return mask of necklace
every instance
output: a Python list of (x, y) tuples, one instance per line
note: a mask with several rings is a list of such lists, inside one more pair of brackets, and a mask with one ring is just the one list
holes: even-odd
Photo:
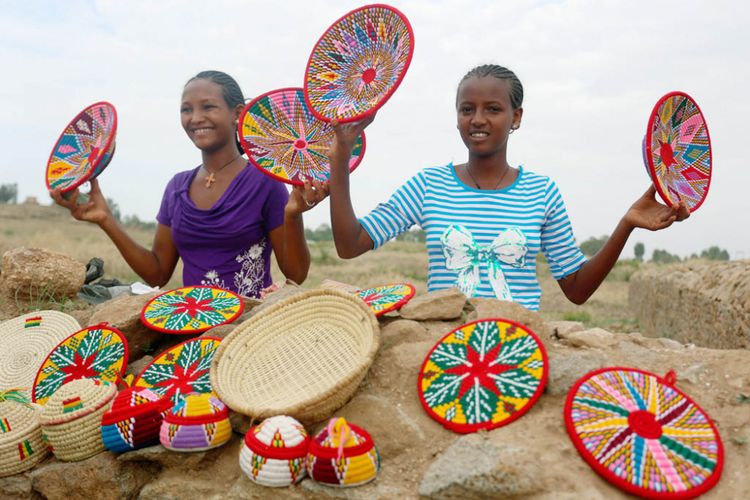
[[(500, 185), (504, 179), (511, 167), (507, 167), (505, 171), (501, 176), (494, 188), (491, 190), (497, 190)], [(466, 170), (467, 172), (474, 183), (478, 189), (482, 190), (481, 186), (480, 185), (472, 174), (468, 164), (467, 163)]]
[(205, 179), (205, 188), (210, 189), (215, 181), (215, 174), (219, 172), (231, 164), (240, 157), (240, 153), (230, 161), (219, 168), (214, 172), (209, 171), (204, 165), (202, 165), (203, 169), (209, 173)]

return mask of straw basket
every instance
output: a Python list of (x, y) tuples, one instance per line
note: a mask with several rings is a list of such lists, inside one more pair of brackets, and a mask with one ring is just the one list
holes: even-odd
[(30, 393), (38, 370), (52, 350), (61, 342), (80, 329), (80, 325), (72, 316), (56, 311), (36, 311), (0, 323), (0, 390), (22, 389)]
[(86, 459), (105, 450), (102, 440), (100, 427), (103, 417), (118, 392), (114, 384), (96, 379), (78, 379), (65, 384), (52, 395), (43, 408), (41, 418), (42, 429), (56, 457), (64, 461), (76, 461)]
[(305, 424), (324, 420), (349, 400), (368, 371), (379, 346), (379, 327), (375, 317), (367, 306), (356, 296), (333, 290), (312, 290), (289, 298), (264, 310), (242, 324), (221, 342), (213, 359), (210, 373), (212, 386), (229, 408), (254, 418), (263, 418), (283, 414), (293, 417)]
[(167, 449), (184, 452), (202, 451), (218, 447), (226, 443), (230, 439), (232, 431), (227, 406), (215, 396), (209, 393), (193, 393), (188, 395), (165, 415), (159, 434), (161, 444)]
[(305, 462), (310, 440), (309, 436), (303, 426), (291, 417), (281, 415), (264, 420), (261, 424), (250, 429), (246, 434), (239, 458), (240, 466), (251, 481), (264, 486), (273, 487), (285, 487), (299, 482), (305, 475)]
[(348, 423), (344, 418), (332, 418), (327, 427), (317, 434), (310, 444), (306, 465), (308, 474), (313, 480), (330, 486), (341, 487), (353, 487), (367, 483), (375, 479), (380, 468), (380, 459), (371, 437), (365, 430)]
[(39, 419), (39, 406), (20, 403), (13, 401), (0, 402), (0, 477), (16, 474), (32, 468), (49, 454), (49, 448), (43, 440)]
[(101, 426), (102, 441), (107, 449), (114, 452), (124, 452), (152, 445), (159, 443), (159, 434), (164, 414), (172, 404), (169, 398), (162, 398), (147, 388), (141, 387), (130, 387), (120, 392), (114, 400), (111, 410), (103, 415)]

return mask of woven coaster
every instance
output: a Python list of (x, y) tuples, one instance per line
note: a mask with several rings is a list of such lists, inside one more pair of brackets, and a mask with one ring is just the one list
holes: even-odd
[(708, 193), (711, 177), (712, 162), (711, 145), (707, 124), (696, 102), (687, 94), (680, 92), (672, 92), (659, 99), (650, 116), (644, 142), (645, 146), (644, 156), (650, 176), (661, 198), (669, 205), (674, 205), (682, 201), (686, 203), (691, 212), (696, 210), (704, 201)]
[[(286, 88), (266, 93), (249, 102), (243, 111), (238, 124), (238, 130), (242, 145), (251, 163), (267, 175), (290, 184), (302, 185), (306, 179), (327, 181), (330, 175), (328, 152), (335, 136), (331, 125), (316, 118), (310, 111), (305, 101), (302, 89), (296, 88)], [(355, 143), (349, 162), (350, 173), (358, 166), (364, 156), (365, 148), (365, 136), (363, 132)]]
[(361, 7), (347, 14), (334, 23), (322, 36), (313, 49), (306, 68), (304, 87), (305, 99), (313, 114), (321, 120), (329, 121), (335, 118), (341, 123), (359, 120), (373, 113), (387, 101), (401, 83), (410, 64), (414, 48), (414, 36), (410, 23), (404, 15), (393, 7), (375, 4)]
[(117, 115), (114, 106), (107, 102), (97, 102), (84, 109), (67, 125), (53, 148), (48, 161), (46, 172), (46, 183), (49, 190), (59, 188), (63, 192), (71, 191), (85, 182), (98, 176), (106, 167), (114, 154), (117, 123)]
[(462, 326), (449, 333), (435, 345), (424, 361), (418, 379), (418, 391), (422, 405), (429, 415), (447, 428), (459, 433), (466, 433), (503, 426), (519, 418), (530, 409), (541, 395), (547, 380), (548, 364), (545, 349), (538, 337), (524, 326), (509, 320), (496, 318), (479, 320)]
[(663, 378), (641, 370), (616, 367), (594, 371), (581, 378), (569, 391), (564, 410), (567, 430), (574, 444), (583, 458), (594, 470), (608, 481), (629, 493), (649, 498), (692, 498), (706, 492), (719, 481), (723, 465), (723, 450), (719, 433), (708, 416), (696, 403), (674, 386), (676, 376), (672, 371)]
[(51, 396), (63, 385), (74, 380), (86, 378), (116, 383), (124, 371), (128, 361), (128, 350), (127, 341), (121, 332), (103, 323), (88, 327), (70, 336), (54, 348), (38, 370), (33, 387), (32, 396), (34, 402), (44, 405)]
[(19, 389), (27, 393), (30, 399), (32, 389), (37, 372), (49, 353), (61, 342), (72, 334), (81, 329), (79, 323), (72, 316), (56, 311), (35, 311), (0, 323), (0, 391)]
[(209, 376), (209, 371), (213, 357), (221, 339), (213, 337), (199, 337), (177, 345), (159, 355), (148, 365), (144, 369), (133, 382), (133, 386), (149, 388), (161, 397), (169, 397), (175, 405), (180, 403), (188, 393), (212, 393), (212, 388)]
[(176, 334), (191, 334), (200, 333), (217, 326), (230, 323), (240, 316), (244, 308), (244, 304), (238, 295), (230, 291), (215, 287), (203, 286), (189, 286), (165, 292), (151, 299), (145, 306), (141, 314), (141, 321), (149, 328), (163, 333)]
[(390, 284), (357, 291), (357, 295), (366, 303), (377, 317), (379, 317), (389, 312), (400, 309), (404, 305), (409, 302), (415, 294), (415, 288), (410, 284)]

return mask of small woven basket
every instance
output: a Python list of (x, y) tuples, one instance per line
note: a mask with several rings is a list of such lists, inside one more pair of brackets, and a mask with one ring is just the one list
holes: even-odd
[(257, 419), (283, 414), (291, 416), (306, 425), (324, 420), (349, 400), (356, 390), (372, 363), (380, 342), (378, 321), (368, 307), (357, 296), (334, 290), (313, 290), (295, 295), (264, 310), (243, 323), (221, 342), (213, 359), (210, 373), (212, 386), (221, 398), (233, 410)]
[(102, 441), (107, 449), (114, 452), (124, 452), (145, 447), (159, 443), (159, 434), (164, 415), (171, 405), (169, 398), (162, 398), (147, 388), (141, 387), (130, 387), (118, 393), (110, 410), (103, 415), (101, 426)]
[(166, 413), (159, 434), (161, 444), (166, 448), (175, 451), (185, 452), (202, 451), (218, 447), (224, 444), (230, 439), (232, 431), (229, 419), (228, 409), (225, 404), (212, 394), (208, 393), (193, 393), (187, 395), (183, 400)]
[(0, 478), (22, 472), (32, 468), (49, 454), (49, 448), (43, 439), (39, 418), (40, 409), (37, 405), (25, 404), (13, 401), (0, 402)]
[(42, 429), (55, 455), (59, 460), (68, 461), (84, 460), (105, 450), (100, 429), (103, 415), (107, 412), (118, 391), (114, 384), (96, 379), (78, 379), (65, 384), (52, 395), (43, 408), (41, 418)]
[(329, 486), (342, 487), (352, 487), (365, 484), (375, 479), (380, 469), (380, 457), (371, 437), (367, 431), (349, 423), (343, 418), (333, 418), (326, 427), (315, 436), (310, 444), (306, 465), (308, 475), (315, 481)]
[(240, 466), (251, 481), (264, 486), (273, 487), (285, 487), (296, 483), (305, 477), (305, 463), (310, 441), (310, 437), (302, 425), (291, 417), (281, 415), (264, 420), (257, 426), (251, 428), (246, 434), (239, 458)]

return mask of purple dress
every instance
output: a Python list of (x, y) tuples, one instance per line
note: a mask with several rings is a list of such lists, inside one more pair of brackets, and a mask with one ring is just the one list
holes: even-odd
[(249, 165), (235, 177), (214, 206), (207, 210), (198, 209), (189, 196), (189, 187), (200, 167), (176, 174), (167, 185), (157, 217), (159, 223), (171, 228), (173, 241), (183, 262), (183, 286), (200, 285), (218, 286), (251, 297), (257, 297), (262, 289), (271, 284), (270, 265), (271, 244), (267, 234), (284, 223), (284, 209), (288, 199), (288, 192), (283, 184), (272, 179)]

